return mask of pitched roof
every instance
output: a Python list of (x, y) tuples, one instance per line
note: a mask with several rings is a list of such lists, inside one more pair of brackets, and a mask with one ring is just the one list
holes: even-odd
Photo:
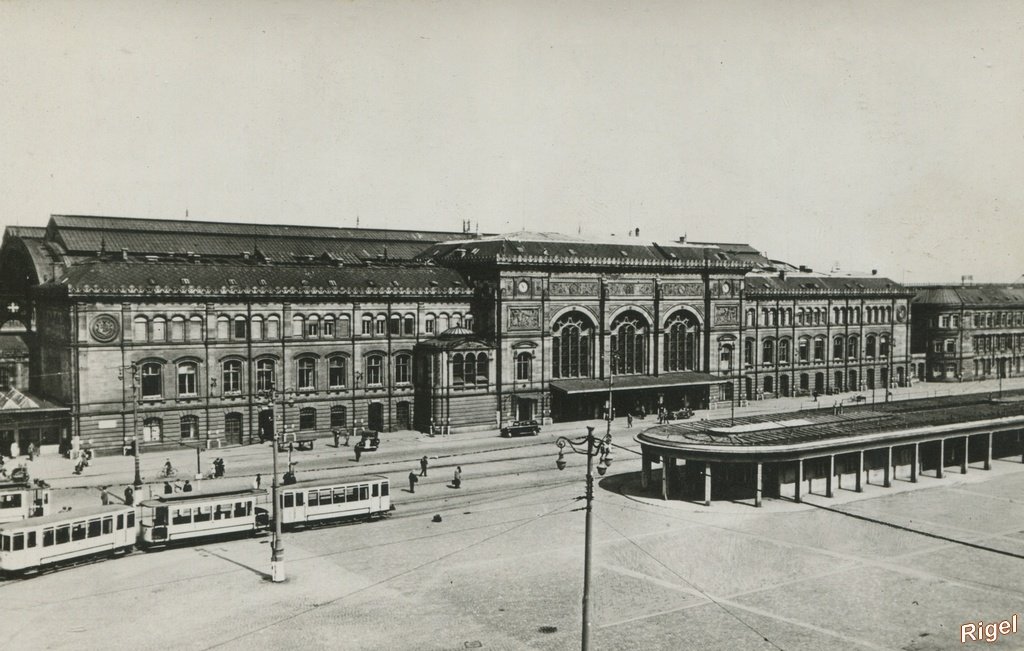
[(984, 284), (976, 285), (920, 286), (913, 288), (918, 291), (911, 303), (922, 305), (952, 305), (968, 307), (1019, 307), (1024, 306), (1024, 284)]
[(820, 274), (754, 274), (747, 275), (745, 282), (745, 293), (754, 296), (783, 294), (814, 295), (855, 294), (876, 293), (908, 295), (910, 290), (890, 279), (879, 276), (831, 276)]

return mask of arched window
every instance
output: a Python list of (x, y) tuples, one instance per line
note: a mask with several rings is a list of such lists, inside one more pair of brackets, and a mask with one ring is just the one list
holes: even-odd
[(280, 336), (280, 320), (278, 316), (274, 315), (267, 316), (266, 325), (266, 338), (269, 340), (277, 340)]
[(347, 383), (347, 358), (340, 356), (335, 356), (328, 359), (329, 383), (329, 388), (336, 389), (345, 387)]
[(826, 342), (825, 338), (821, 336), (814, 338), (814, 362), (821, 362), (825, 360)]
[(179, 397), (191, 397), (197, 395), (197, 365), (193, 362), (183, 362), (178, 364), (177, 369), (177, 385)]
[(411, 383), (411, 378), (412, 360), (411, 355), (403, 353), (404, 354), (398, 354), (395, 358), (394, 380), (396, 384), (407, 384)]
[(859, 339), (855, 334), (849, 337), (847, 344), (847, 353), (848, 357), (856, 359), (859, 355)]
[(309, 430), (316, 430), (316, 415), (317, 417), (316, 409), (311, 407), (306, 407), (299, 410), (299, 429), (304, 431)]
[(569, 312), (558, 319), (552, 330), (552, 343), (553, 347), (552, 364), (552, 377), (559, 378), (589, 377), (591, 369), (590, 361), (591, 355), (591, 342), (593, 334), (593, 324), (587, 317), (578, 312)]
[(473, 328), (473, 318), (472, 314), (467, 313), (463, 318), (462, 322), (462, 326), (467, 329), (472, 330)]
[(876, 337), (873, 335), (867, 335), (865, 339), (865, 356), (869, 358), (874, 358), (876, 353)]
[(449, 328), (449, 316), (445, 313), (441, 313), (438, 317), (437, 321), (437, 325), (438, 333), (442, 333)]
[(407, 336), (415, 334), (415, 317), (412, 315), (405, 315), (403, 322), (403, 335), (407, 335)]
[(180, 439), (193, 439), (198, 437), (199, 423), (198, 417), (194, 415), (186, 415), (181, 417), (180, 424)]
[(435, 334), (436, 330), (436, 317), (432, 314), (427, 314), (424, 321), (424, 332), (427, 334)]
[(833, 359), (838, 360), (842, 359), (844, 356), (844, 340), (842, 336), (838, 336), (834, 338), (833, 345)]
[(452, 356), (451, 360), (452, 376), (452, 380), (451, 382), (453, 386), (461, 386), (465, 384), (465, 379), (463, 370), (464, 360), (464, 354), (458, 353)]
[(351, 326), (351, 318), (347, 315), (344, 314), (339, 316), (338, 323), (338, 338), (346, 338), (351, 337), (352, 333)]
[(745, 316), (745, 325), (750, 326), (754, 326), (756, 319), (756, 311), (754, 308), (746, 309)]
[(383, 356), (375, 354), (366, 357), (366, 386), (381, 386), (383, 383)]
[(475, 385), (477, 377), (476, 374), (476, 355), (473, 353), (468, 353), (464, 355), (463, 370), (463, 378), (465, 385)]
[(274, 389), (276, 380), (275, 375), (275, 362), (272, 360), (264, 359), (257, 361), (256, 373), (257, 391), (270, 391)]
[(647, 336), (647, 324), (638, 314), (631, 312), (626, 312), (615, 319), (611, 326), (611, 369), (613, 374), (636, 374), (645, 372), (646, 368)]
[(532, 354), (528, 352), (521, 352), (516, 355), (515, 361), (516, 369), (516, 381), (529, 381), (532, 377)]
[(322, 336), (332, 338), (335, 336), (335, 320), (333, 316), (327, 314), (322, 321)]
[(330, 424), (331, 428), (343, 428), (347, 426), (347, 410), (345, 406), (341, 405), (333, 405), (330, 410)]
[(203, 321), (201, 317), (197, 316), (193, 316), (189, 318), (188, 325), (188, 333), (187, 337), (190, 342), (201, 342), (203, 338)]
[(664, 336), (664, 361), (663, 370), (671, 371), (693, 370), (697, 368), (698, 350), (698, 343), (700, 339), (700, 326), (694, 317), (684, 312), (677, 312), (667, 321)]
[(855, 307), (853, 311), (853, 316), (852, 323), (859, 324), (861, 320), (861, 311), (860, 307)]
[(486, 387), (489, 382), (489, 359), (486, 353), (478, 353), (477, 356), (475, 370), (477, 385)]
[(890, 353), (889, 336), (884, 334), (879, 337), (879, 357), (888, 357)]
[(762, 365), (769, 365), (775, 362), (775, 340), (769, 338), (762, 341)]
[(292, 329), (292, 336), (297, 337), (301, 337), (304, 335), (304, 331), (305, 321), (303, 316), (299, 315), (294, 315), (292, 320), (293, 324)]
[(791, 343), (789, 339), (780, 339), (778, 343), (778, 363), (783, 364), (789, 364), (791, 360), (790, 358), (791, 354)]
[(183, 342), (185, 339), (185, 319), (181, 316), (174, 316), (171, 318), (170, 339), (173, 342)]
[(297, 389), (302, 390), (315, 390), (316, 386), (316, 359), (306, 357), (298, 360)]
[(142, 442), (158, 442), (162, 441), (162, 420), (159, 418), (152, 417), (144, 419), (142, 430)]
[(796, 314), (796, 325), (800, 326), (804, 325), (805, 319), (805, 311), (802, 307), (797, 309)]
[(236, 394), (241, 392), (242, 363), (237, 360), (227, 360), (222, 365), (222, 390), (224, 394)]
[(146, 342), (148, 339), (148, 322), (146, 318), (142, 316), (136, 316), (133, 321), (133, 340), (137, 342)]
[(388, 331), (391, 336), (396, 336), (401, 334), (401, 316), (397, 314), (391, 314), (389, 318), (389, 327)]
[(755, 340), (752, 338), (748, 338), (744, 340), (744, 347), (743, 351), (744, 355), (744, 366), (751, 366), (755, 364)]
[(162, 397), (162, 365), (158, 363), (153, 362), (143, 364), (141, 368), (141, 398), (158, 398)]
[(361, 335), (373, 335), (373, 321), (372, 316), (368, 315), (363, 315), (361, 319)]
[(165, 318), (161, 316), (158, 316), (153, 318), (151, 325), (151, 340), (155, 342), (162, 342), (166, 341), (166, 322)]
[(374, 335), (386, 335), (386, 320), (384, 314), (380, 314), (375, 317), (374, 323)]
[(229, 338), (230, 324), (230, 319), (226, 316), (219, 316), (217, 319), (217, 326), (216, 331), (218, 340), (226, 340)]

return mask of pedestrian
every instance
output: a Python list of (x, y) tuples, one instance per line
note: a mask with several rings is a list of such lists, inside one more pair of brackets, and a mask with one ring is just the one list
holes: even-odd
[(355, 457), (355, 461), (358, 462), (363, 451), (363, 444), (360, 440), (354, 447)]
[(627, 428), (631, 428), (633, 425), (633, 417), (632, 413), (628, 413), (627, 416)]
[(27, 449), (27, 453), (29, 461), (33, 461), (36, 453), (36, 448), (33, 442), (29, 442)]
[(193, 488), (189, 480), (185, 480), (184, 484), (182, 488), (182, 492), (186, 493), (188, 492), (192, 492)]
[(81, 457), (76, 464), (74, 471), (74, 474), (81, 475), (83, 471), (86, 464), (84, 457)]
[(457, 489), (461, 487), (462, 475), (461, 467), (458, 465), (454, 473), (453, 482), (453, 487)]
[(420, 472), (420, 476), (426, 477), (427, 475), (428, 462), (428, 458), (425, 454), (420, 460), (420, 466), (421, 470)]
[(350, 439), (352, 434), (348, 431), (346, 429), (345, 436), (344, 446), (349, 447), (350, 445)]
[(418, 481), (418, 477), (416, 474), (415, 470), (410, 471), (408, 478), (409, 480), (409, 493), (415, 493), (415, 486)]
[(134, 502), (134, 492), (131, 486), (127, 486), (124, 491), (124, 504), (128, 506), (132, 506)]
[(12, 459), (16, 458), (20, 456), (20, 446), (16, 440), (12, 442), (10, 448), (10, 455)]
[(257, 490), (261, 488), (261, 480), (262, 482), (261, 474), (258, 473), (255, 477), (253, 484), (254, 489), (258, 489)]
[(164, 494), (171, 494), (173, 493), (173, 489), (172, 485), (168, 482), (165, 481), (163, 490)]
[(339, 429), (335, 428), (332, 433), (333, 433), (333, 439), (335, 448), (340, 448), (340, 434)]
[(101, 498), (101, 504), (105, 506), (110, 504), (110, 496), (107, 490), (109, 486), (100, 486)]

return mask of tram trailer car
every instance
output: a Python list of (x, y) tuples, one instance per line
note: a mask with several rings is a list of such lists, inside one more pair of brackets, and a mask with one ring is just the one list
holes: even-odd
[(267, 529), (270, 521), (267, 509), (259, 505), (267, 502), (267, 491), (262, 489), (245, 490), (210, 493), (183, 493), (160, 496), (141, 502), (139, 544), (148, 548), (208, 538), (251, 535)]
[(50, 493), (49, 486), (44, 482), (38, 482), (34, 484), (27, 482), (0, 482), (0, 523), (9, 522), (34, 517), (49, 515), (50, 511)]
[(26, 573), (103, 554), (123, 554), (131, 550), (136, 541), (135, 508), (128, 506), (98, 506), (0, 524), (0, 571), (7, 573)]
[(368, 519), (388, 514), (391, 508), (389, 480), (381, 475), (341, 480), (308, 480), (278, 488), (282, 526), (292, 528), (314, 523), (346, 519)]

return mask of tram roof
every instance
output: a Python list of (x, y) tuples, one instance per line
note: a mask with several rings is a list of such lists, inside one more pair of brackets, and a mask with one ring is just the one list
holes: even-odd
[(133, 507), (122, 505), (102, 505), (77, 508), (48, 515), (0, 524), (0, 531), (7, 531), (39, 527), (55, 523), (72, 522), (105, 515), (114, 515), (128, 511), (133, 510)]
[(810, 447), (842, 443), (860, 437), (904, 433), (957, 425), (970, 426), (972, 422), (1024, 417), (1024, 391), (1005, 392), (1003, 400), (995, 400), (988, 394), (969, 394), (962, 396), (901, 401), (882, 404), (843, 405), (843, 413), (834, 413), (830, 405), (823, 403), (820, 409), (736, 418), (731, 425), (728, 419), (674, 423), (651, 427), (635, 437), (641, 444), (668, 449), (685, 449), (698, 453), (702, 450), (728, 454), (743, 454), (754, 450), (767, 451), (774, 449)]
[(346, 478), (335, 478), (313, 479), (302, 480), (292, 484), (284, 485), (279, 486), (279, 490), (283, 490), (299, 488), (305, 489), (320, 486), (324, 487), (335, 486), (345, 484), (354, 484), (382, 480), (387, 481), (387, 477), (380, 475), (366, 475)]
[(195, 492), (158, 495), (139, 503), (143, 506), (149, 507), (187, 502), (197, 502), (210, 501), (232, 497), (241, 497), (264, 496), (268, 491), (264, 489), (248, 489), (212, 492)]

